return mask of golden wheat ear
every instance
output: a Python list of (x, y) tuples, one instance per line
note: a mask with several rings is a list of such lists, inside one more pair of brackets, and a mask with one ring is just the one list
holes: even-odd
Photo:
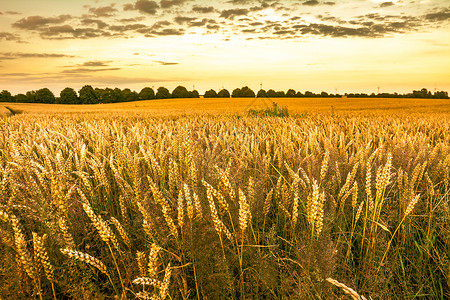
[(96, 268), (101, 272), (105, 274), (108, 274), (107, 269), (103, 262), (96, 258), (88, 254), (82, 252), (69, 249), (60, 249), (60, 252), (69, 257), (70, 258), (86, 263)]
[(342, 283), (336, 280), (331, 278), (327, 278), (326, 280), (330, 283), (336, 286), (341, 288), (344, 292), (344, 293), (348, 295), (354, 300), (367, 300), (365, 297), (360, 295), (354, 290)]

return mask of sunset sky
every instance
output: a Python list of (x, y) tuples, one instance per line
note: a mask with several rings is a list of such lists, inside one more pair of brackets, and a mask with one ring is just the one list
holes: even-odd
[(95, 87), (130, 88), (139, 92), (145, 86), (157, 88), (163, 85), (171, 90), (178, 85), (183, 85), (190, 89), (194, 86), (201, 93), (211, 88), (217, 91), (223, 87), (230, 90), (246, 85), (257, 91), (262, 83), (264, 89), (307, 91), (336, 93), (353, 92), (376, 93), (379, 86), (381, 92), (398, 92), (403, 93), (422, 88), (450, 91), (450, 0), (405, 0), (391, 1), (361, 0), (299, 1), (230, 0), (216, 1), (197, 0), (125, 1), (99, 0), (95, 1), (41, 0), (0, 0), (0, 90), (5, 89), (15, 94), (47, 87), (57, 95), (65, 86), (79, 90), (85, 83)]

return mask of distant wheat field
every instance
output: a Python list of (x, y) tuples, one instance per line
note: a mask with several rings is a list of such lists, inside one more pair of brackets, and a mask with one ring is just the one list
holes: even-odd
[(396, 99), (388, 98), (349, 98), (345, 99), (337, 98), (225, 98), (196, 98), (194, 99), (173, 99), (151, 100), (113, 104), (79, 105), (37, 104), (13, 103), (0, 103), (0, 114), (5, 114), (5, 106), (20, 110), (26, 113), (46, 113), (52, 111), (72, 113), (82, 112), (113, 111), (146, 112), (157, 115), (200, 114), (213, 114), (217, 113), (226, 114), (244, 113), (250, 109), (263, 109), (267, 107), (271, 107), (273, 102), (277, 102), (279, 108), (286, 106), (291, 114), (335, 112), (377, 113), (375, 112), (394, 113), (406, 112), (423, 113), (431, 112), (450, 113), (450, 99), (406, 99), (400, 98)]
[(384, 99), (276, 99), (278, 107), (288, 106), (289, 114), (266, 113), (272, 99), (170, 99), (99, 105), (59, 105), (0, 103), (4, 117), (0, 118), (0, 299), (350, 299), (344, 292), (356, 299), (450, 299), (450, 100)]

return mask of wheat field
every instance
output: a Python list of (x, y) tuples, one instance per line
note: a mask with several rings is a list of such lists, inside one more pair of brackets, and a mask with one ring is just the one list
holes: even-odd
[(173, 103), (164, 110), (139, 109), (153, 102), (136, 102), (117, 108), (110, 106), (88, 113), (74, 107), (10, 104), (24, 113), (0, 119), (0, 299), (346, 299), (395, 299), (420, 298), (448, 299), (450, 295), (450, 127), (448, 102), (419, 102), (406, 109), (409, 100), (390, 99), (385, 103), (371, 102), (375, 107), (332, 99), (333, 103), (315, 111), (311, 103), (288, 108), (292, 116), (281, 118), (245, 114), (245, 103), (226, 114), (218, 113), (223, 106), (203, 110), (197, 106), (185, 110)]
[(172, 99), (150, 100), (109, 104), (85, 105), (74, 105), (27, 103), (0, 103), (0, 116), (8, 112), (5, 106), (30, 114), (40, 114), (49, 112), (72, 113), (99, 112), (140, 113), (145, 112), (156, 116), (206, 114), (241, 114), (251, 109), (262, 109), (272, 106), (272, 102), (276, 102), (280, 108), (287, 106), (291, 114), (324, 113), (338, 112), (343, 113), (373, 114), (378, 113), (390, 114), (405, 113), (445, 113), (450, 114), (450, 105), (448, 99), (434, 99), (384, 98), (348, 98), (344, 99), (338, 98), (193, 98), (188, 99)]

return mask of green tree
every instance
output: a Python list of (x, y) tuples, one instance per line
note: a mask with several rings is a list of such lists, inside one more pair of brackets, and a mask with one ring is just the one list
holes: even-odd
[(259, 98), (263, 98), (267, 97), (267, 94), (265, 90), (264, 89), (260, 89), (257, 94), (258, 99)]
[(171, 98), (171, 95), (168, 89), (164, 87), (159, 87), (155, 96), (156, 99), (166, 99)]
[(284, 91), (277, 91), (276, 93), (276, 97), (278, 98), (282, 98), (287, 96), (286, 95)]
[(247, 97), (252, 98), (256, 97), (256, 96), (253, 90), (251, 89), (247, 86), (246, 86), (241, 89), (241, 94), (242, 96), (240, 97)]
[(231, 97), (235, 98), (240, 97), (242, 97), (242, 93), (240, 88), (237, 88), (233, 90), (231, 96)]
[(53, 93), (47, 88), (41, 88), (43, 89), (39, 89), (36, 93), (35, 101), (38, 103), (55, 103), (55, 97)]
[(291, 89), (289, 89), (286, 93), (287, 94), (284, 96), (288, 97), (295, 97), (296, 95), (296, 94), (295, 90)]
[(142, 100), (150, 100), (155, 98), (155, 93), (153, 89), (149, 87), (144, 87), (139, 93), (139, 99)]
[(123, 102), (124, 100), (124, 99), (121, 89), (117, 88), (116, 87), (113, 91), (113, 102), (116, 103)]
[(437, 91), (435, 92), (433, 97), (439, 99), (447, 99), (449, 98), (448, 93), (449, 92), (443, 91)]
[(200, 96), (198, 91), (196, 90), (192, 90), (194, 91), (189, 91), (188, 94), (188, 98), (199, 98)]
[(98, 103), (98, 99), (93, 88), (89, 85), (85, 85), (80, 89), (79, 94), (80, 103), (83, 104), (93, 104)]
[(204, 98), (217, 98), (218, 96), (217, 92), (215, 90), (211, 89), (211, 90), (206, 91), (204, 95)]
[(15, 102), (20, 103), (25, 103), (27, 102), (27, 98), (25, 94), (19, 93), (21, 94), (18, 94), (14, 96), (15, 100)]
[(123, 90), (122, 89), (122, 93), (124, 101), (127, 102), (135, 101), (139, 100), (139, 98), (138, 94), (134, 91), (132, 91), (128, 88), (127, 88)]
[(78, 97), (74, 89), (69, 87), (67, 87), (61, 91), (60, 94), (59, 103), (64, 104), (74, 104), (78, 103)]
[(0, 94), (0, 102), (13, 102), (14, 100), (14, 99), (10, 92), (6, 90), (3, 90)]
[(97, 97), (99, 103), (114, 103), (118, 102), (117, 100), (115, 91), (113, 89), (109, 88), (102, 89), (96, 88), (95, 91), (95, 93)]
[(172, 98), (190, 98), (189, 95), (189, 91), (183, 86), (177, 86), (172, 92)]
[(228, 90), (227, 89), (223, 89), (219, 91), (217, 95), (218, 98), (230, 98), (230, 94)]
[(277, 97), (276, 92), (275, 90), (271, 89), (270, 88), (267, 92), (267, 97), (271, 98), (275, 98)]
[(26, 103), (35, 103), (36, 97), (36, 91), (27, 91), (26, 94), (26, 99), (27, 97)]

